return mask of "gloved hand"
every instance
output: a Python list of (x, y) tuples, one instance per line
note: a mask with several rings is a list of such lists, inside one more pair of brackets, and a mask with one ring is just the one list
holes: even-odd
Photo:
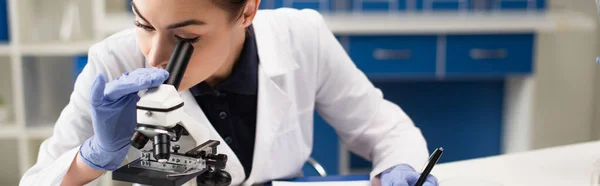
[[(407, 165), (403, 164), (402, 165), (398, 165), (392, 168), (385, 171), (381, 174), (381, 186), (414, 186), (419, 178), (421, 173), (416, 172), (413, 168)], [(438, 186), (438, 181), (433, 175), (429, 175), (426, 180), (423, 186)]]
[(158, 86), (164, 82), (168, 77), (168, 71), (161, 69), (157, 69), (141, 68), (125, 74), (113, 81), (107, 83), (104, 74), (98, 75), (93, 84), (91, 90), (91, 97), (90, 97), (94, 135), (83, 143), (80, 149), (80, 155), (85, 163), (91, 167), (98, 170), (107, 170), (111, 171), (116, 170), (123, 161), (129, 149), (130, 141), (129, 141), (135, 130), (136, 124), (136, 103), (140, 99), (136, 92)]

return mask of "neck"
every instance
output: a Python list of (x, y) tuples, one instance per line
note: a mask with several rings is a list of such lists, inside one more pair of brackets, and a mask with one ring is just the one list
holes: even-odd
[(232, 36), (234, 38), (234, 42), (232, 46), (232, 50), (226, 60), (223, 64), (212, 76), (205, 80), (212, 88), (216, 86), (225, 80), (231, 75), (233, 68), (238, 61), (242, 51), (246, 37), (246, 29), (241, 29), (233, 33)]

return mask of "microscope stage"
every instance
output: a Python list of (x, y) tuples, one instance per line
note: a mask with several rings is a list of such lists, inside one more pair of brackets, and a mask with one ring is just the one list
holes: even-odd
[(139, 159), (133, 162), (116, 170), (112, 174), (112, 180), (136, 183), (147, 185), (166, 186), (179, 186), (184, 184), (200, 175), (206, 171), (201, 171), (193, 174), (180, 176), (166, 176), (173, 173), (154, 170), (149, 169), (145, 169), (139, 168), (135, 166), (131, 166), (131, 164), (139, 163)]

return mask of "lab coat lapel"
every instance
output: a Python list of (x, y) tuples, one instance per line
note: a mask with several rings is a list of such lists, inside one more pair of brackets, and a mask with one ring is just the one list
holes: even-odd
[[(225, 169), (232, 177), (232, 184), (237, 184), (242, 183), (245, 178), (245, 174), (242, 166), (240, 161), (235, 155), (232, 150), (214, 128), (201, 109), (192, 94), (188, 91), (180, 92), (180, 95), (184, 101), (184, 110), (187, 114), (205, 127), (210, 130), (210, 139), (220, 141), (220, 145), (218, 146), (217, 151), (222, 154), (228, 154), (228, 159), (227, 164)], [(205, 142), (203, 141), (196, 141), (196, 146)]]
[(286, 120), (292, 103), (284, 91), (280, 89), (278, 85), (267, 76), (262, 67), (259, 67), (259, 81), (257, 101), (257, 111), (256, 130), (255, 147), (254, 151), (252, 171), (246, 183), (251, 183), (271, 178), (269, 168), (272, 161), (270, 153), (272, 144), (276, 137), (276, 133), (282, 123)]
[(285, 90), (285, 74), (296, 70), (298, 66), (289, 47), (289, 38), (277, 33), (285, 33), (287, 32), (276, 30), (281, 28), (264, 21), (270, 19), (261, 18), (260, 10), (253, 23), (255, 34), (259, 58), (257, 108), (256, 133), (252, 171), (245, 185), (268, 180), (273, 178), (270, 168), (273, 162), (271, 151), (271, 147), (274, 140), (276, 140), (277, 132), (280, 127), (288, 118), (292, 102)]

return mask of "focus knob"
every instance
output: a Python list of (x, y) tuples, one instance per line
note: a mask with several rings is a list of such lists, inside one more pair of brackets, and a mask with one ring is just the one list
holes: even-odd
[(174, 153), (178, 153), (179, 148), (180, 150), (180, 145), (176, 145), (178, 144), (172, 146), (172, 151), (173, 149)]
[(213, 155), (211, 154), (206, 156), (206, 162), (208, 166), (211, 166), (215, 168), (216, 169), (224, 169), (226, 165), (228, 159), (227, 155), (223, 154), (221, 154)]

